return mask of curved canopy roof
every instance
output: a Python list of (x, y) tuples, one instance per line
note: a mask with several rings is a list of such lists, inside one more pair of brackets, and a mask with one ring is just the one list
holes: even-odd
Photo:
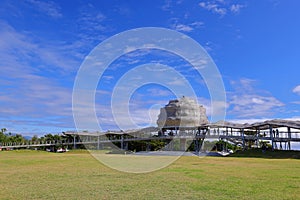
[(271, 127), (272, 125), (272, 128), (288, 127), (296, 129), (300, 129), (300, 121), (285, 120), (279, 119), (275, 119), (273, 120), (268, 120), (263, 122), (259, 122), (245, 126), (244, 128), (261, 129), (267, 129)]
[[(244, 124), (234, 123), (226, 121), (220, 121), (213, 123), (206, 124), (200, 127), (203, 127), (208, 128), (206, 127), (215, 128), (223, 128), (244, 129), (261, 129), (259, 130), (269, 129), (270, 127), (275, 128), (287, 127), (291, 128), (298, 129), (300, 130), (300, 121), (285, 120), (279, 119), (275, 119), (273, 120), (269, 120), (262, 122), (257, 122), (252, 124), (248, 124), (248, 123)], [(92, 136), (93, 135), (95, 136), (113, 134), (113, 135), (132, 134), (150, 134), (148, 133), (159, 131), (159, 128), (155, 127), (148, 127), (146, 128), (138, 129), (122, 131), (110, 131), (99, 133), (101, 132), (75, 132), (77, 131), (64, 132), (65, 135), (88, 135)]]

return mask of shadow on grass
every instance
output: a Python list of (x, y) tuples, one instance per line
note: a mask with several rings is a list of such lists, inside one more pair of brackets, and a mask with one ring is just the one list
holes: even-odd
[(270, 150), (268, 150), (264, 152), (263, 153), (261, 149), (251, 149), (243, 151), (238, 151), (230, 155), (230, 157), (247, 157), (252, 158), (250, 157), (257, 158), (276, 159), (300, 159), (300, 151), (275, 150), (274, 151)]

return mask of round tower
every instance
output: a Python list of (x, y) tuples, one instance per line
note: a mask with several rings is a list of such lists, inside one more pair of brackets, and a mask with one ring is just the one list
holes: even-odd
[(203, 125), (208, 123), (208, 120), (206, 114), (206, 109), (201, 105), (200, 105), (193, 99), (187, 97), (183, 97), (177, 100), (170, 100), (168, 104), (164, 107), (160, 109), (160, 113), (158, 117), (157, 123), (158, 127), (162, 128), (165, 127), (195, 127)]

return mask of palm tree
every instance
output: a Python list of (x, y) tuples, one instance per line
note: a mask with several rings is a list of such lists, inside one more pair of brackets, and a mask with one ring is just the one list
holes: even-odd
[(36, 143), (39, 142), (39, 139), (37, 135), (34, 135), (31, 139), (32, 143)]
[(1, 128), (1, 133), (4, 134), (6, 134), (4, 133), (8, 130), (5, 128)]
[(8, 139), (6, 135), (5, 136), (5, 132), (8, 130), (6, 128), (2, 128), (0, 132), (0, 143), (4, 143), (7, 142), (7, 138)]

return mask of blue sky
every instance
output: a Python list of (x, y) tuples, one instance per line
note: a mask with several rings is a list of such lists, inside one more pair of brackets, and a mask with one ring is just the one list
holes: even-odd
[[(300, 86), (299, 71), (300, 41), (299, 0), (290, 0), (234, 1), (229, 0), (191, 1), (48, 1), (31, 0), (23, 1), (12, 1), (2, 0), (0, 6), (0, 125), (15, 133), (38, 134), (53, 133), (75, 129), (72, 110), (72, 94), (74, 81), (83, 61), (98, 44), (116, 34), (130, 29), (146, 27), (161, 27), (175, 30), (187, 35), (202, 45), (214, 61), (222, 76), (226, 93), (226, 120), (232, 121), (249, 122), (273, 118), (300, 119)], [(115, 60), (104, 73), (99, 83), (95, 96), (96, 114), (103, 130), (117, 129), (111, 110), (111, 98), (112, 92), (119, 79), (128, 71), (142, 64), (158, 62), (170, 66), (183, 74), (194, 88), (198, 97), (198, 102), (205, 105), (209, 118), (211, 114), (210, 96), (204, 81), (195, 75), (195, 70), (185, 70), (186, 61), (170, 53), (153, 49), (152, 51), (138, 50), (127, 54)], [(154, 124), (160, 107), (176, 96), (169, 89), (158, 84), (150, 84), (137, 88), (132, 95), (129, 103), (120, 106), (128, 106), (133, 121), (140, 126)], [(181, 88), (180, 81), (174, 80), (174, 84)]]

